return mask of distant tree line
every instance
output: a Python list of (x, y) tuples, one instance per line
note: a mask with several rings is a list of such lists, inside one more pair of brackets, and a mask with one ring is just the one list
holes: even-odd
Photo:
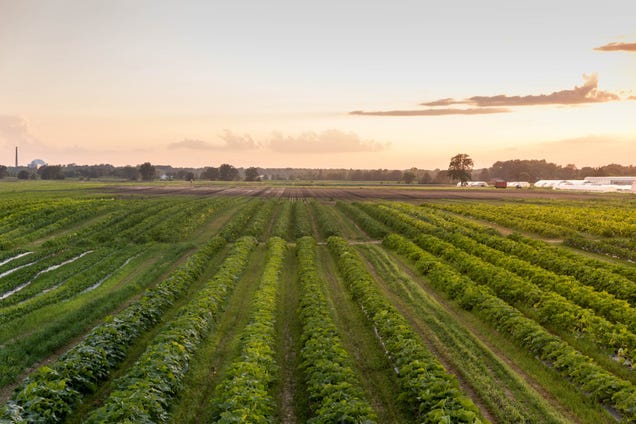
[(525, 181), (533, 183), (542, 179), (582, 179), (589, 176), (632, 176), (636, 175), (636, 167), (632, 165), (626, 166), (615, 164), (611, 164), (599, 167), (589, 167), (577, 168), (575, 164), (570, 164), (563, 166), (541, 160), (520, 160), (516, 160), (500, 161), (496, 162), (489, 168), (484, 169), (477, 173), (477, 175), (473, 175), (473, 179), (488, 181), (494, 179), (502, 179), (508, 181)]
[[(16, 169), (0, 165), (0, 178), (11, 176), (21, 179), (47, 179), (52, 180), (69, 178), (76, 179), (111, 179), (151, 181), (156, 179), (189, 181), (196, 180), (225, 181), (294, 180), (317, 181), (367, 181), (412, 184), (447, 184), (454, 181), (461, 181), (462, 165), (458, 158), (457, 166), (441, 169), (427, 170), (415, 168), (405, 170), (377, 169), (361, 169), (259, 168), (255, 167), (237, 168), (229, 164), (223, 164), (217, 167), (193, 168), (177, 168), (167, 165), (152, 164), (148, 162), (135, 166), (114, 166), (109, 164), (87, 165), (70, 164), (66, 165), (46, 165), (37, 169), (22, 167)], [(579, 169), (573, 164), (562, 166), (542, 160), (520, 160), (497, 161), (489, 168), (471, 170), (471, 179), (489, 181), (496, 179), (535, 182), (540, 179), (581, 179), (588, 176), (609, 176), (636, 175), (636, 167), (611, 164), (600, 167), (584, 167)]]

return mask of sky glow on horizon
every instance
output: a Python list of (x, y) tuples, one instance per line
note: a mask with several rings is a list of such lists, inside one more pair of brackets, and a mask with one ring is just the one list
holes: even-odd
[(593, 8), (572, 0), (556, 2), (463, 1), (321, 2), (192, 1), (0, 0), (0, 164), (13, 166), (15, 145), (20, 147), (20, 166), (38, 157), (50, 163), (135, 165), (144, 162), (193, 167), (221, 165), (272, 167), (430, 169), (447, 167), (451, 155), (469, 153), (478, 168), (507, 159), (542, 159), (564, 165), (597, 166), (613, 163), (636, 165), (636, 2), (609, 0)]

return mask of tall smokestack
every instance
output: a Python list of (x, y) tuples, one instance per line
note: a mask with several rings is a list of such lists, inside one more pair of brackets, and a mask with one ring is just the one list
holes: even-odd
[(15, 152), (15, 166), (17, 169), (18, 165), (18, 148), (16, 145)]

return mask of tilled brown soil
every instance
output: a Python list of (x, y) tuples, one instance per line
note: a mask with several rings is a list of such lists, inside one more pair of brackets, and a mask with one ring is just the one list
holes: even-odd
[(165, 195), (228, 196), (270, 197), (281, 198), (315, 198), (333, 200), (354, 200), (375, 199), (411, 201), (431, 199), (468, 199), (491, 200), (524, 199), (567, 199), (574, 200), (589, 199), (599, 196), (593, 193), (579, 193), (543, 190), (478, 188), (463, 189), (459, 188), (426, 188), (386, 187), (359, 187), (327, 186), (315, 187), (245, 186), (166, 186), (140, 185), (138, 186), (125, 186), (113, 187), (111, 191), (122, 194)]

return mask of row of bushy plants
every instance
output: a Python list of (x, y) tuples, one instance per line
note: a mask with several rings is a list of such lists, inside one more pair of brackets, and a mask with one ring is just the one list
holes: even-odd
[(494, 295), (489, 288), (477, 284), (414, 243), (399, 235), (393, 234), (384, 238), (383, 245), (406, 257), (413, 262), (417, 270), (436, 288), (458, 302), (464, 309), (475, 312), (486, 321), (492, 324), (499, 330), (507, 334), (518, 344), (548, 364), (570, 381), (584, 393), (588, 394), (598, 401), (610, 405), (622, 413), (624, 422), (633, 422), (636, 418), (636, 387), (629, 382), (615, 376), (598, 365), (590, 358), (582, 354), (558, 337), (551, 334), (536, 322), (526, 317), (519, 311)]
[(578, 235), (573, 235), (564, 239), (564, 244), (568, 246), (594, 253), (632, 261), (632, 262), (636, 261), (636, 249), (629, 247), (624, 247), (612, 242), (612, 239), (603, 239), (597, 240), (591, 239)]
[(2, 259), (0, 262), (0, 279), (14, 272), (18, 269), (28, 266), (33, 263), (38, 261), (45, 257), (54, 253), (54, 251), (44, 249), (40, 249), (36, 251), (23, 249), (17, 249), (3, 252)]
[(267, 226), (270, 222), (275, 204), (275, 200), (267, 199), (252, 217), (250, 221), (246, 223), (242, 235), (250, 235), (260, 240), (264, 235)]
[(298, 278), (300, 289), (300, 305), (299, 314), (302, 327), (300, 360), (309, 399), (312, 416), (307, 422), (314, 423), (369, 423), (376, 422), (377, 418), (365, 397), (357, 376), (352, 367), (351, 360), (340, 339), (323, 288), (324, 284), (320, 279), (316, 265), (316, 243), (313, 237), (308, 236), (297, 240)]
[(139, 253), (139, 247), (134, 245), (123, 249), (115, 251), (108, 249), (104, 249), (103, 255), (94, 257), (99, 260), (87, 268), (73, 270), (74, 274), (38, 295), (14, 305), (0, 309), (0, 325), (23, 316), (39, 308), (68, 299), (89, 289), (101, 281), (103, 281), (119, 269), (127, 264), (133, 257)]
[(104, 213), (109, 210), (113, 210), (110, 204), (109, 208), (99, 207), (92, 209), (88, 204), (84, 210), (78, 211), (75, 215), (72, 211), (67, 211), (67, 215), (63, 216), (58, 220), (45, 226), (43, 226), (35, 230), (25, 230), (22, 234), (16, 235), (5, 234), (5, 237), (0, 237), (0, 245), (5, 247), (14, 246), (19, 247), (52, 234), (56, 232), (72, 226), (78, 223), (92, 218), (97, 214)]
[(531, 309), (541, 323), (565, 330), (582, 334), (602, 348), (612, 348), (616, 350), (626, 346), (630, 356), (636, 349), (636, 337), (623, 323), (613, 323), (589, 310), (570, 301), (559, 294), (548, 290), (543, 290), (532, 282), (520, 277), (505, 269), (482, 260), (431, 234), (439, 233), (439, 229), (433, 224), (422, 221), (385, 206), (367, 205), (373, 216), (383, 221), (399, 232), (410, 237), (416, 244), (442, 258), (476, 282), (487, 285), (500, 297), (511, 304), (522, 305)]
[[(425, 214), (409, 205), (394, 204), (398, 209), (422, 218), (432, 220), (439, 229), (434, 231), (433, 235), (472, 255), (476, 256), (490, 263), (514, 273), (535, 284), (542, 289), (557, 293), (581, 307), (592, 309), (599, 315), (612, 322), (625, 324), (632, 333), (636, 330), (636, 309), (632, 308), (627, 301), (619, 299), (604, 291), (600, 292), (589, 286), (582, 284), (571, 276), (558, 275), (533, 264), (521, 257), (511, 255), (489, 246), (464, 234), (467, 233), (473, 235), (481, 240), (488, 239), (494, 239), (498, 237), (486, 235), (482, 232), (475, 234), (469, 230), (464, 230), (461, 225), (439, 219), (429, 214)], [(635, 290), (636, 284), (633, 284)]]
[(333, 211), (323, 204), (313, 199), (309, 202), (309, 206), (316, 221), (319, 230), (323, 238), (326, 239), (331, 236), (342, 236), (342, 233), (337, 224), (337, 220), (333, 215)]
[(274, 236), (268, 240), (268, 254), (258, 290), (253, 301), (250, 321), (241, 334), (241, 356), (231, 364), (224, 379), (216, 388), (216, 396), (212, 403), (216, 422), (223, 423), (249, 422), (254, 423), (272, 423), (274, 401), (271, 391), (271, 385), (275, 378), (278, 368), (275, 358), (275, 316), (280, 283), (280, 276), (287, 246), (285, 240)]
[(390, 232), (387, 227), (368, 215), (367, 213), (349, 202), (343, 202), (339, 201), (335, 204), (337, 208), (344, 212), (345, 215), (351, 219), (365, 232), (372, 238), (381, 239)]
[(84, 200), (64, 198), (57, 200), (46, 200), (26, 210), (20, 209), (3, 221), (8, 224), (4, 224), (0, 230), (0, 247), (4, 249), (14, 246), (20, 246), (64, 228), (114, 208), (110, 202), (97, 199)]
[(293, 204), (294, 237), (297, 239), (305, 236), (309, 236), (313, 234), (311, 220), (308, 209), (306, 203), (302, 200), (296, 200)]
[(271, 235), (275, 237), (279, 237), (286, 240), (290, 240), (290, 229), (292, 220), (293, 204), (291, 201), (282, 201), (275, 221), (272, 227)]
[(328, 241), (329, 248), (337, 262), (339, 271), (353, 297), (371, 322), (380, 340), (388, 358), (395, 368), (401, 392), (398, 397), (415, 416), (417, 422), (424, 423), (481, 423), (479, 411), (470, 399), (463, 394), (455, 377), (447, 372), (444, 368), (426, 348), (413, 331), (404, 317), (395, 310), (381, 293), (358, 255), (343, 238), (331, 237)]
[(241, 209), (233, 215), (231, 220), (225, 224), (221, 230), (220, 235), (230, 242), (235, 240), (241, 236), (245, 228), (245, 223), (250, 221), (251, 219), (263, 205), (263, 200), (249, 199), (247, 204), (242, 205)]
[(201, 275), (211, 258), (227, 243), (222, 237), (215, 237), (195, 254), (190, 257), (186, 263), (172, 272), (168, 278), (153, 288), (146, 291), (141, 298), (116, 315), (108, 318), (104, 322), (93, 329), (83, 340), (53, 363), (39, 368), (17, 387), (12, 397), (2, 409), (0, 417), (11, 422), (24, 422), (55, 423), (62, 422), (73, 410), (79, 400), (85, 395), (94, 391), (98, 384), (109, 376), (113, 369), (125, 357), (129, 347), (148, 329), (160, 321), (163, 315), (170, 307)]
[(88, 416), (87, 423), (119, 423), (123, 422), (138, 423), (163, 423), (168, 422), (171, 401), (178, 392), (193, 355), (203, 338), (218, 319), (241, 274), (247, 266), (250, 253), (257, 243), (254, 237), (241, 237), (232, 247), (230, 253), (214, 276), (203, 288), (193, 295), (193, 299), (178, 311), (176, 317), (166, 324), (125, 376), (114, 381), (114, 388), (102, 407), (95, 410)]
[[(40, 255), (30, 255), (28, 259), (33, 259), (33, 262), (23, 267), (16, 267), (12, 272), (6, 272), (4, 276), (0, 278), (0, 295), (5, 302), (0, 301), (0, 304), (4, 303), (7, 304), (10, 297), (9, 292), (12, 292), (19, 287), (24, 286), (39, 276), (59, 267), (76, 260), (80, 259), (82, 255), (86, 256), (90, 252), (82, 248), (69, 248), (59, 251), (47, 251), (47, 255), (43, 257)], [(39, 260), (33, 256), (40, 256)]]
[(20, 285), (21, 288), (10, 296), (0, 300), (0, 312), (6, 307), (21, 303), (31, 298), (43, 295), (59, 286), (64, 284), (78, 274), (86, 271), (92, 268), (114, 252), (112, 249), (104, 248), (105, 249), (90, 250), (80, 253), (55, 265), (51, 268), (42, 270)]
[(493, 229), (476, 223), (472, 220), (429, 208), (416, 208), (410, 207), (410, 213), (425, 219), (433, 219), (435, 223), (444, 229), (463, 234), (483, 244), (555, 273), (575, 277), (580, 283), (592, 287), (598, 291), (606, 291), (618, 298), (629, 301), (632, 305), (636, 305), (636, 268), (607, 262), (588, 257), (565, 249), (561, 247), (550, 245), (543, 241), (529, 238), (516, 233), (503, 237)]

